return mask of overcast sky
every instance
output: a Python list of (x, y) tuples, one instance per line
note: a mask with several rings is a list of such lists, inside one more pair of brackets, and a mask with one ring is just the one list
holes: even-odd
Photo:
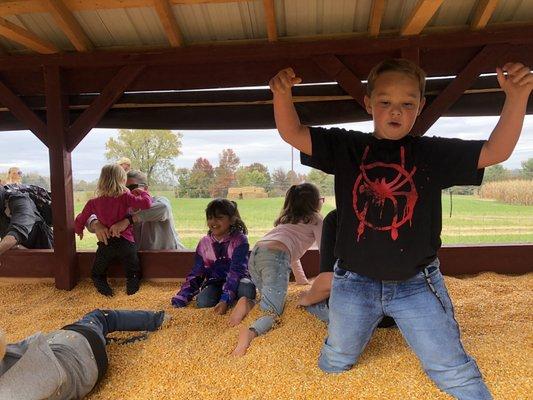
[[(215, 167), (218, 163), (218, 155), (224, 148), (232, 148), (240, 159), (242, 166), (257, 162), (265, 164), (270, 170), (280, 167), (290, 170), (291, 162), (291, 150), (289, 145), (282, 141), (275, 130), (247, 130), (211, 131), (183, 131), (182, 154), (174, 160), (176, 166), (190, 168), (198, 157), (207, 158)], [(44, 146), (30, 131), (14, 131), (10, 132), (0, 132), (0, 172), (3, 176), (10, 166), (18, 166), (25, 172), (37, 172), (42, 175), (49, 175), (49, 167), (48, 154)], [(116, 130), (106, 129), (93, 129), (81, 143), (73, 153), (73, 172), (75, 180), (93, 180), (97, 178), (101, 168), (107, 161), (104, 156), (106, 140), (118, 135)], [(441, 118), (427, 134), (431, 136), (454, 137), (466, 139), (487, 139), (497, 121), (497, 117), (469, 117), (467, 118)], [(533, 116), (527, 116), (521, 137), (511, 158), (504, 163), (505, 168), (516, 169), (521, 167), (521, 162), (533, 157)], [(371, 122), (338, 125), (342, 127), (369, 132), (373, 129)], [(296, 150), (294, 166), (298, 172), (308, 172), (308, 168), (300, 165), (298, 152)]]

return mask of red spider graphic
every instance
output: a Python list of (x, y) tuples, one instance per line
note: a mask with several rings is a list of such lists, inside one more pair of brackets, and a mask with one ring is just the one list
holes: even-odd
[[(395, 241), (398, 237), (398, 228), (408, 221), (411, 222), (413, 214), (414, 207), (418, 198), (417, 192), (412, 178), (416, 170), (415, 166), (409, 173), (405, 168), (405, 162), (404, 147), (400, 147), (401, 165), (376, 162), (365, 165), (365, 160), (368, 154), (369, 148), (367, 145), (364, 153), (360, 167), (361, 172), (354, 183), (353, 192), (353, 207), (356, 215), (360, 222), (357, 231), (357, 242), (364, 232), (366, 225), (372, 229), (382, 231), (390, 231), (391, 237)], [(384, 225), (367, 221), (367, 213), (370, 207), (380, 207), (379, 220), (381, 221), (384, 206), (390, 201), (394, 210), (392, 220), (389, 225)], [(385, 168), (397, 170), (397, 176), (391, 181), (387, 183), (386, 178), (377, 178), (372, 181), (368, 176), (368, 172), (375, 168)], [(398, 210), (399, 200), (402, 196), (406, 199), (400, 203), (402, 210)], [(358, 204), (358, 200), (361, 200), (361, 210)]]

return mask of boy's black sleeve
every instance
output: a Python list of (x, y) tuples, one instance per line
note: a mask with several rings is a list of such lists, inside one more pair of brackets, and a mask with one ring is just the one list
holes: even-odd
[(477, 167), (482, 147), (486, 140), (468, 140), (428, 137), (426, 144), (428, 145), (426, 154), (433, 169), (433, 175), (439, 183), (442, 189), (458, 185), (481, 185), (483, 178), (484, 170)]
[(312, 144), (312, 155), (310, 156), (300, 151), (300, 160), (302, 164), (320, 170), (329, 174), (335, 174), (335, 162), (338, 149), (342, 147), (338, 146), (342, 140), (342, 130), (338, 129), (328, 129), (316, 127), (309, 127)]

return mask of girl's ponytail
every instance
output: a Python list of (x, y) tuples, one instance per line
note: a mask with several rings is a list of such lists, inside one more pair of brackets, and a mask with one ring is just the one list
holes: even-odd
[(279, 216), (274, 223), (275, 226), (282, 224), (310, 223), (314, 218), (315, 213), (319, 212), (320, 206), (320, 197), (318, 188), (314, 185), (310, 183), (297, 184), (290, 187), (286, 194), (283, 208)]

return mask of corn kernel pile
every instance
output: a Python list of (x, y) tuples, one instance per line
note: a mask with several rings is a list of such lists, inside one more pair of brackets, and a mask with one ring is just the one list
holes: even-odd
[[(172, 309), (169, 300), (179, 287), (179, 283), (144, 282), (136, 295), (126, 297), (124, 281), (111, 281), (116, 296), (109, 300), (98, 294), (89, 281), (83, 281), (70, 292), (56, 290), (52, 283), (0, 283), (0, 326), (6, 331), (8, 342), (16, 341), (39, 330), (47, 332), (74, 321), (93, 308), (147, 309), (168, 311), (174, 317), (167, 328), (150, 334), (147, 340), (127, 344), (111, 343), (108, 347), (110, 363), (106, 377), (86, 399), (258, 399), (446, 399), (451, 398), (438, 390), (425, 375), (397, 329), (378, 329), (359, 362), (351, 371), (337, 375), (327, 375), (317, 368), (317, 357), (326, 333), (326, 326), (304, 310), (295, 307), (298, 291), (305, 289), (291, 284), (286, 309), (279, 326), (266, 335), (255, 339), (244, 358), (234, 358), (230, 354), (236, 343), (238, 329), (227, 326), (228, 315), (218, 316), (210, 309), (196, 309), (193, 304), (184, 309)], [(484, 273), (473, 277), (445, 278), (461, 329), (464, 347), (477, 361), (489, 388), (496, 399), (527, 399), (532, 393), (533, 274), (513, 276)], [(255, 308), (244, 322), (257, 318), (259, 312)], [(114, 337), (127, 338), (129, 334), (117, 333)]]

